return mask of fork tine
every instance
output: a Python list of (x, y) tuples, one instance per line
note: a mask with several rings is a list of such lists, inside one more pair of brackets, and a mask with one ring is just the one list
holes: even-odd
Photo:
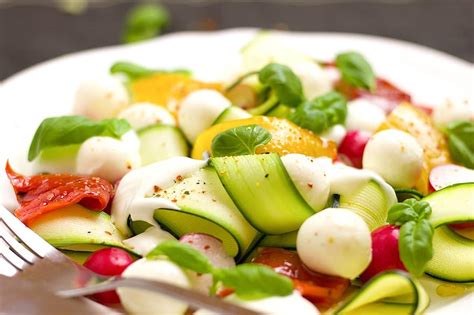
[(9, 277), (13, 276), (19, 271), (14, 267), (0, 255), (0, 275), (3, 275)]
[(13, 252), (14, 252), (21, 258), (27, 262), (31, 264), (35, 261), (36, 257), (33, 253), (32, 253), (15, 239), (12, 235), (9, 229), (4, 225), (3, 221), (0, 220), (0, 239), (3, 239), (9, 246)]
[(5, 208), (0, 206), (0, 218), (4, 223), (6, 227), (34, 253), (39, 257), (43, 258), (54, 249), (51, 245), (27, 227)]
[(29, 264), (19, 257), (13, 252), (12, 252), (7, 244), (4, 240), (0, 240), (0, 255), (14, 267), (19, 270), (22, 270)]

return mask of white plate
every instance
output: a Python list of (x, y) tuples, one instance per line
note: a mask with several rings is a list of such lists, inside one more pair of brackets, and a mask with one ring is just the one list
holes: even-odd
[[(46, 117), (69, 113), (76, 88), (83, 79), (106, 75), (111, 64), (119, 60), (126, 60), (157, 68), (190, 68), (198, 78), (205, 80), (220, 80), (227, 74), (223, 71), (235, 67), (239, 50), (258, 32), (254, 29), (235, 29), (212, 33), (192, 32), (172, 34), (139, 44), (98, 49), (67, 55), (38, 65), (21, 72), (4, 81), (0, 88), (0, 202), (10, 208), (16, 206), (4, 174), (3, 165), (8, 157), (20, 170), (28, 172), (25, 162), (27, 149), (32, 136), (39, 123)], [(396, 40), (356, 34), (324, 33), (296, 33), (278, 32), (283, 41), (306, 54), (321, 60), (330, 60), (339, 52), (349, 50), (359, 51), (366, 56), (379, 75), (388, 79), (411, 94), (417, 102), (434, 106), (450, 96), (474, 98), (474, 68), (472, 64), (438, 51), (417, 45)], [(472, 312), (474, 300), (474, 294), (446, 299), (435, 298), (430, 309), (433, 313), (454, 314), (466, 314)]]

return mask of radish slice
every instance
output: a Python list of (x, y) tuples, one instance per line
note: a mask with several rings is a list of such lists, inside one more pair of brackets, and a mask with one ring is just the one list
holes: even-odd
[(435, 191), (439, 190), (451, 185), (461, 183), (474, 182), (474, 171), (470, 169), (460, 166), (452, 164), (443, 165), (433, 168), (430, 174), (429, 179), (431, 185)]
[[(235, 267), (235, 262), (233, 258), (227, 254), (223, 245), (222, 241), (208, 234), (196, 233), (191, 233), (183, 235), (180, 239), (180, 242), (188, 244), (207, 256), (213, 265), (220, 268), (226, 268)], [(194, 289), (204, 294), (208, 294), (212, 284), (212, 277), (209, 275), (205, 275), (193, 273), (191, 277)]]

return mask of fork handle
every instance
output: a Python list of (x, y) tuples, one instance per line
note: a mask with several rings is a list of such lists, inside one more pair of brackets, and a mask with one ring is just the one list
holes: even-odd
[(56, 294), (61, 297), (70, 298), (91, 295), (97, 293), (113, 290), (119, 287), (124, 287), (142, 289), (159, 293), (179, 300), (184, 301), (194, 308), (198, 309), (202, 308), (222, 314), (249, 315), (262, 315), (260, 313), (226, 301), (214, 297), (210, 297), (197, 292), (174, 285), (166, 282), (154, 280), (149, 280), (137, 278), (129, 278), (115, 277), (103, 282), (80, 288), (57, 291)]

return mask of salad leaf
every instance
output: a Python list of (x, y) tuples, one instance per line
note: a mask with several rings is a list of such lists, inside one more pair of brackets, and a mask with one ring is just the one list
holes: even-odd
[(61, 116), (57, 117), (52, 117), (44, 119), (36, 131), (30, 146), (28, 154), (28, 161), (34, 160), (43, 149), (58, 146), (63, 146), (82, 143), (89, 138), (96, 136), (105, 136), (115, 138), (119, 138), (131, 129), (130, 124), (124, 119), (107, 119), (100, 121), (94, 121), (83, 116)]
[(423, 201), (419, 201), (413, 198), (411, 198), (395, 204), (389, 209), (387, 221), (392, 224), (398, 225), (402, 225), (409, 221), (418, 220), (430, 217), (432, 211), (431, 207), (429, 203)]
[(311, 101), (307, 101), (297, 107), (295, 111), (288, 116), (290, 120), (301, 127), (308, 129), (316, 133), (320, 133), (332, 126), (337, 124), (341, 124), (345, 122), (347, 115), (347, 100), (340, 93), (334, 92), (330, 92)]
[(432, 242), (434, 230), (428, 219), (422, 219), (417, 221), (409, 221), (402, 225), (400, 229), (399, 240), (399, 245), (400, 257), (405, 267), (414, 275), (419, 276), (423, 274), (424, 268), (427, 262), (430, 261), (433, 256)]
[(150, 69), (137, 64), (135, 64), (130, 62), (120, 61), (113, 64), (110, 69), (110, 74), (122, 74), (126, 76), (130, 80), (135, 80), (144, 77), (152, 75), (158, 73), (177, 73), (187, 75), (191, 73), (190, 71), (185, 69), (165, 70), (160, 70)]
[(374, 91), (376, 86), (376, 82), (375, 75), (370, 65), (364, 57), (360, 53), (354, 52), (345, 52), (337, 55), (336, 60), (336, 65), (341, 73), (342, 79), (344, 81), (350, 85), (362, 88), (370, 91)]
[(459, 121), (451, 123), (447, 126), (448, 140), (448, 146), (450, 153), (452, 157), (455, 161), (464, 165), (469, 168), (474, 169), (474, 121)]
[(168, 10), (164, 6), (154, 3), (156, 4), (142, 4), (135, 7), (127, 14), (125, 29), (122, 39), (124, 43), (131, 43), (153, 38), (161, 33), (165, 27), (169, 24), (170, 18)]
[(277, 96), (277, 97), (282, 104), (292, 107), (298, 106), (304, 100), (302, 86), (299, 79), (288, 66), (283, 65), (281, 64), (271, 63), (261, 69), (258, 75), (259, 81), (264, 85), (270, 86)]
[(153, 259), (157, 257), (162, 255), (166, 255), (171, 261), (184, 268), (200, 273), (205, 274), (213, 272), (214, 268), (207, 256), (190, 246), (190, 245), (171, 240), (163, 242), (153, 249), (146, 257), (148, 259)]
[(243, 299), (250, 300), (259, 299), (271, 296), (286, 296), (292, 293), (293, 289), (293, 283), (287, 276), (280, 275), (270, 268), (266, 266), (257, 264), (241, 264), (234, 268), (220, 269), (215, 273), (215, 277), (222, 282), (224, 286), (233, 288), (238, 296)]
[(212, 155), (215, 157), (254, 154), (256, 149), (256, 148), (269, 142), (273, 136), (264, 128), (253, 123), (252, 125), (245, 125), (229, 129), (220, 133), (212, 140), (211, 147)]

